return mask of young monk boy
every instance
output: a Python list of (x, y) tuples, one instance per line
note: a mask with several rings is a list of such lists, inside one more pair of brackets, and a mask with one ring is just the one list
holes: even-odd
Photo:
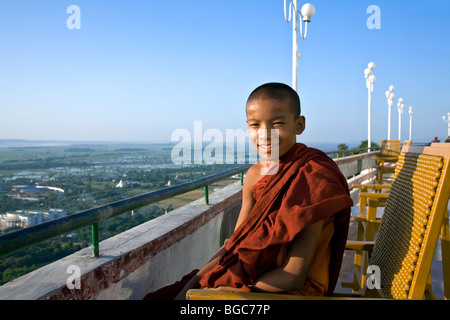
[(299, 294), (306, 295), (324, 295), (332, 293), (338, 277), (348, 230), (350, 208), (353, 204), (350, 197), (347, 183), (335, 163), (325, 153), (296, 142), (296, 136), (301, 134), (305, 129), (305, 118), (301, 115), (299, 97), (291, 87), (280, 83), (267, 83), (254, 90), (247, 100), (246, 109), (249, 137), (262, 158), (248, 170), (243, 188), (242, 205), (233, 235), (206, 266), (186, 277), (176, 298), (184, 299), (187, 291), (192, 288), (215, 288), (225, 290), (233, 290)]

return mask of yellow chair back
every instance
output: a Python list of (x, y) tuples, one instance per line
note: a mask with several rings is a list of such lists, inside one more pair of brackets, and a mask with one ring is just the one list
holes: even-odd
[[(446, 148), (417, 147), (405, 146), (400, 156), (395, 170), (394, 179), (370, 260), (369, 265), (379, 268), (380, 281), (379, 290), (365, 290), (364, 297), (370, 297), (379, 296), (387, 298), (402, 299), (422, 299), (430, 269), (438, 237), (449, 198), (449, 176), (448, 167), (450, 150)], [(370, 280), (376, 281), (376, 277)]]

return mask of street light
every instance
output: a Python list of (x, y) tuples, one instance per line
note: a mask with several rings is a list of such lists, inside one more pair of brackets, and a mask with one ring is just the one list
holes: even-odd
[(372, 99), (373, 85), (376, 79), (375, 75), (372, 74), (372, 70), (376, 67), (374, 62), (370, 62), (368, 65), (368, 68), (365, 69), (364, 73), (366, 80), (366, 86), (368, 90), (368, 152), (372, 151), (371, 150), (371, 115)]
[(410, 122), (409, 125), (409, 141), (412, 141), (412, 122), (413, 114), (414, 114), (412, 106), (410, 106), (409, 109)]
[[(301, 55), (298, 51), (298, 17), (300, 17), (300, 34), (303, 40), (306, 38), (308, 21), (309, 23), (312, 17), (315, 13), (315, 8), (311, 3), (307, 3), (302, 6), (301, 11), (298, 11), (298, 0), (294, 0), (290, 3), (289, 8), (289, 16), (287, 16), (286, 7), (286, 0), (284, 0), (284, 14), (285, 18), (288, 23), (291, 21), (291, 13), (293, 17), (293, 37), (292, 60), (293, 64), (292, 69), (292, 88), (297, 92), (297, 79), (298, 59), (300, 59)], [(305, 33), (303, 36), (303, 22), (305, 22)]]
[(450, 113), (447, 114), (447, 120), (445, 116), (442, 117), (444, 122), (448, 123), (448, 132), (447, 136), (446, 141), (450, 139)]
[(393, 91), (395, 87), (392, 84), (389, 88), (389, 91), (386, 91), (385, 94), (387, 99), (388, 105), (388, 140), (392, 139), (391, 138), (391, 109), (395, 95), (394, 95)]
[(402, 102), (403, 102), (403, 98), (399, 98), (399, 102), (397, 104), (399, 116), (399, 121), (398, 134), (398, 138), (401, 142), (401, 116), (403, 112), (403, 110), (405, 106)]

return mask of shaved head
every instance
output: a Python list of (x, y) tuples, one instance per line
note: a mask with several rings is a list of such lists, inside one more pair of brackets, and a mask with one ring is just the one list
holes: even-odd
[(287, 85), (282, 83), (277, 83), (273, 82), (264, 84), (255, 89), (250, 95), (247, 101), (247, 105), (254, 100), (261, 99), (273, 99), (277, 100), (281, 102), (287, 102), (295, 118), (298, 118), (301, 114), (301, 109), (300, 100), (297, 92)]

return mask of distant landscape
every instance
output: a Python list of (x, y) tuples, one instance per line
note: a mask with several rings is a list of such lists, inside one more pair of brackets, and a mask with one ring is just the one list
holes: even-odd
[[(171, 152), (175, 143), (76, 142), (13, 140), (0, 140), (0, 215), (26, 209), (35, 210), (64, 209), (68, 215), (115, 201), (196, 179), (222, 171), (237, 165), (233, 164), (189, 165), (181, 164), (176, 166), (171, 159)], [(0, 285), (40, 267), (86, 247), (91, 245), (91, 229), (87, 227), (73, 232), (0, 257)], [(162, 201), (120, 216), (110, 219), (99, 224), (100, 241), (175, 209), (203, 196), (203, 190), (196, 190), (186, 194)], [(210, 186), (210, 191), (235, 181), (238, 177), (229, 177)], [(311, 145), (326, 151), (337, 151), (337, 144)], [(12, 227), (0, 231), (0, 235), (9, 232), (20, 229), (20, 227)], [(40, 186), (50, 187), (36, 192), (31, 188), (22, 188)]]
[[(88, 144), (52, 143), (8, 140), (0, 142), (0, 187), (0, 214), (25, 209), (35, 210), (55, 208), (64, 209), (69, 215), (80, 211), (162, 188), (192, 180), (222, 171), (233, 166), (225, 164), (217, 165), (174, 165), (171, 160), (172, 144), (117, 144), (112, 143), (100, 144), (92, 143)], [(68, 235), (49, 240), (4, 256), (0, 257), (0, 285), (17, 277), (81, 249), (91, 244), (91, 231), (88, 227), (75, 231)], [(100, 241), (175, 209), (203, 196), (203, 190), (197, 190), (163, 201), (108, 220), (99, 224)], [(42, 186), (53, 187), (64, 190), (64, 192), (47, 191), (38, 193), (18, 191), (17, 186)], [(210, 190), (237, 180), (229, 178), (210, 186)], [(0, 231), (0, 235), (21, 228), (13, 227)]]

